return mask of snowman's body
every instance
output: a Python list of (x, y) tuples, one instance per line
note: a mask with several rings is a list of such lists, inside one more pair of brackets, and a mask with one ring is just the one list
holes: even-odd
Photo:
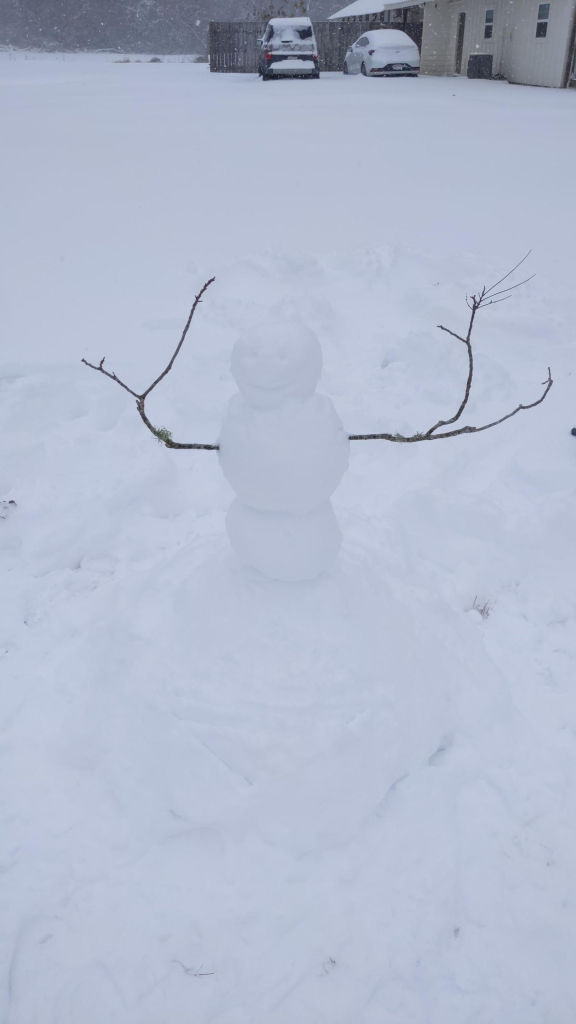
[(231, 543), (240, 560), (270, 577), (291, 581), (314, 578), (331, 564), (338, 552), (342, 537), (329, 500), (348, 466), (349, 442), (330, 398), (315, 393), (322, 366), (321, 350), (315, 334), (307, 328), (296, 324), (270, 324), (255, 329), (240, 338), (232, 351), (231, 370), (241, 393), (232, 397), (221, 431), (219, 456), (222, 470), (238, 496), (227, 516), (227, 527)]

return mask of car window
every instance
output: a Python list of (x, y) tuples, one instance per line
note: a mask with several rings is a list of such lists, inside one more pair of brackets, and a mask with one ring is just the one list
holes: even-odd
[(357, 42), (356, 46), (362, 47), (367, 46), (369, 41), (367, 37), (361, 37)]
[(297, 30), (299, 36), (301, 40), (311, 38), (312, 34), (312, 30), (311, 25)]
[(272, 38), (274, 31), (273, 27), (270, 24), (267, 28), (264, 38), (264, 42), (269, 42)]

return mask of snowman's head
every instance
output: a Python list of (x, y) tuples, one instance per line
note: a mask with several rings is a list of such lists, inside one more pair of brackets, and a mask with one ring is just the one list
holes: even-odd
[(288, 401), (307, 398), (314, 392), (322, 371), (322, 353), (317, 337), (311, 329), (302, 324), (267, 322), (245, 332), (234, 345), (231, 356), (231, 368), (232, 374), (244, 399), (251, 405), (266, 408), (283, 405)]

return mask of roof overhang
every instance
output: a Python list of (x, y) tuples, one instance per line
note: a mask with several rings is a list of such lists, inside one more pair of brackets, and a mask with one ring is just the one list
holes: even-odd
[(387, 10), (398, 9), (417, 6), (421, 6), (425, 0), (393, 0), (354, 0), (356, 1), (336, 13), (329, 16), (328, 20), (333, 20), (348, 17), (354, 17), (381, 13)]

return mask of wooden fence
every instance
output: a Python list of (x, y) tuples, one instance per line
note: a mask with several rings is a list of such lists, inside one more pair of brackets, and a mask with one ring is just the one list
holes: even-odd
[[(209, 33), (210, 70), (214, 72), (243, 73), (254, 73), (258, 71), (259, 38), (264, 34), (267, 22), (248, 22), (210, 22)], [(348, 46), (362, 35), (362, 26), (358, 24), (325, 21), (313, 23), (318, 49), (320, 71), (342, 71), (344, 64), (344, 57)], [(400, 27), (413, 37), (417, 25), (389, 25), (390, 28)], [(371, 24), (369, 28), (380, 27)]]
[(209, 25), (209, 41), (210, 71), (235, 73), (240, 72), (254, 73), (258, 71), (259, 38), (263, 36), (267, 22), (221, 22), (211, 21)]

